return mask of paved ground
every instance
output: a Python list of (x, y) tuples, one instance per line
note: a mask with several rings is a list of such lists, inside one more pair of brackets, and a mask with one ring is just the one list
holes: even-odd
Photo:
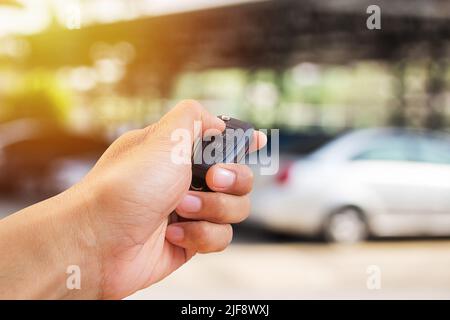
[[(223, 253), (206, 256), (199, 255), (190, 263), (164, 281), (150, 288), (137, 293), (129, 298), (140, 299), (308, 299), (315, 298), (334, 299), (352, 298), (385, 299), (401, 298), (450, 299), (450, 240), (430, 240), (429, 241), (371, 242), (349, 247), (342, 247), (316, 243), (236, 244)], [(381, 289), (369, 290), (367, 286), (368, 277), (367, 268), (372, 265), (377, 266), (370, 279), (376, 281), (373, 277), (380, 270)]]
[[(242, 227), (236, 230), (236, 241), (228, 250), (222, 253), (210, 255), (198, 255), (187, 265), (161, 283), (137, 293), (129, 298), (140, 299), (267, 299), (353, 298), (385, 299), (398, 298), (425, 298), (450, 299), (450, 240), (425, 240), (373, 241), (353, 246), (338, 246), (290, 238), (278, 237), (258, 229)], [(0, 209), (0, 218), (7, 213), (13, 212), (28, 204), (2, 199)], [(368, 276), (372, 281), (379, 269), (381, 289), (370, 291), (367, 287)], [(374, 273), (368, 274), (368, 267), (376, 265)]]

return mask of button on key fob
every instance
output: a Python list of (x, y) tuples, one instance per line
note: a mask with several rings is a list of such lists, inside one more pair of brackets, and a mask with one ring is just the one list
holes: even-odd
[(225, 122), (226, 126), (225, 130), (219, 135), (205, 138), (198, 141), (194, 148), (192, 162), (192, 175), (191, 190), (200, 191), (211, 191), (208, 187), (205, 180), (206, 174), (209, 168), (217, 163), (238, 163), (248, 154), (250, 145), (252, 142), (254, 129), (252, 125), (243, 121), (226, 116), (219, 116), (219, 118)]

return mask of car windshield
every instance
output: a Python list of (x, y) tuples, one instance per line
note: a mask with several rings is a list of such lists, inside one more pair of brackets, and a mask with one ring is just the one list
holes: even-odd
[(307, 159), (322, 161), (344, 161), (350, 159), (363, 150), (365, 150), (370, 143), (384, 137), (387, 133), (387, 131), (383, 129), (367, 129), (365, 130), (359, 130), (350, 132), (343, 135), (330, 142), (310, 155)]
[(378, 130), (364, 130), (352, 132), (334, 140), (317, 151), (310, 155), (309, 159), (322, 161), (369, 160), (392, 161), (406, 161), (423, 162), (441, 164), (450, 164), (450, 138), (444, 134), (434, 134), (422, 132), (407, 131), (399, 130), (380, 129)]
[(432, 163), (441, 164), (450, 164), (450, 139), (446, 139), (443, 137), (421, 137), (418, 141), (418, 147), (419, 151), (417, 155), (416, 161)]
[(413, 160), (414, 150), (416, 142), (416, 137), (403, 134), (393, 134), (381, 137), (370, 142), (363, 150), (352, 157), (352, 160), (364, 160), (397, 161), (409, 161)]
[(445, 136), (440, 136), (431, 134), (423, 133), (397, 132), (374, 140), (365, 148), (359, 153), (352, 158), (352, 160), (369, 160), (392, 161), (405, 161), (422, 162), (438, 164), (450, 164), (450, 139), (445, 138)]

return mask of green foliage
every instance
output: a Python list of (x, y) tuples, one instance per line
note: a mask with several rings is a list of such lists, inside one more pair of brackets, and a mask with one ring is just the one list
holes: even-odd
[(227, 99), (241, 97), (246, 83), (246, 74), (244, 71), (237, 69), (232, 69), (220, 70), (210, 70), (196, 73), (194, 72), (188, 72), (180, 75), (177, 81), (173, 95), (173, 98), (180, 99), (187, 97), (198, 99)]
[(24, 118), (44, 119), (59, 122), (66, 122), (71, 104), (69, 92), (62, 87), (53, 74), (42, 70), (35, 70), (24, 75), (22, 79), (15, 88), (8, 93), (2, 102), (2, 106), (0, 112), (0, 121), (9, 121)]

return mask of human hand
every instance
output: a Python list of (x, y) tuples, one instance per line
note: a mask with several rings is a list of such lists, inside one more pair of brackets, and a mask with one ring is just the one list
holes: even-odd
[[(84, 180), (69, 191), (83, 199), (85, 211), (77, 215), (79, 228), (87, 244), (82, 245), (93, 249), (89, 256), (97, 258), (100, 298), (123, 298), (164, 278), (185, 263), (195, 254), (220, 251), (227, 247), (233, 237), (230, 223), (240, 222), (248, 216), (250, 209), (249, 193), (252, 188), (252, 171), (246, 166), (238, 164), (217, 164), (208, 171), (206, 178), (208, 186), (216, 192), (199, 192), (189, 191), (191, 179), (191, 163), (175, 163), (171, 157), (175, 143), (171, 138), (172, 132), (177, 129), (189, 130), (194, 140), (194, 121), (202, 121), (202, 132), (211, 129), (223, 131), (225, 127), (223, 121), (208, 113), (201, 105), (194, 101), (183, 101), (157, 123), (144, 129), (129, 132), (115, 141)], [(255, 150), (266, 144), (266, 137), (261, 133), (256, 133), (251, 149)], [(180, 216), (189, 220), (168, 225), (169, 216), (174, 209)]]

